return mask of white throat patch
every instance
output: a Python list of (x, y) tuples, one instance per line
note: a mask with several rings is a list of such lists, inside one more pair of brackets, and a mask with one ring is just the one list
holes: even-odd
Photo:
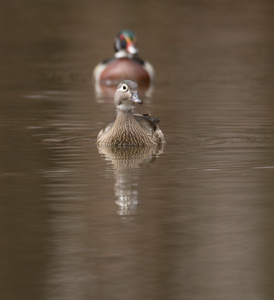
[(128, 58), (132, 58), (133, 56), (133, 55), (129, 53), (125, 50), (121, 50), (115, 53), (115, 55), (116, 58), (123, 58), (127, 57)]
[(125, 111), (132, 111), (133, 109), (133, 102), (130, 100), (125, 100), (127, 101), (123, 101), (123, 103), (117, 106), (119, 107), (116, 107), (120, 110)]

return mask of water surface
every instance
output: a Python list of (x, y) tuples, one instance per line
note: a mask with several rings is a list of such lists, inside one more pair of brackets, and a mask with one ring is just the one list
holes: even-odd
[[(0, 168), (1, 216), (0, 262), (1, 266), (0, 299), (210, 299), (274, 299), (273, 262), (274, 155), (274, 103), (273, 19), (274, 7), (271, 1), (198, 1), (188, 4), (178, 1), (118, 1), (115, 5), (110, 1), (94, 3), (86, 1), (26, 1), (2, 2), (0, 13), (1, 20), (0, 63), (0, 108), (1, 164)], [(156, 69), (157, 75), (156, 81), (149, 91), (140, 91), (145, 104), (136, 108), (138, 112), (159, 115), (167, 143), (163, 149), (149, 149), (113, 150), (97, 148), (96, 137), (99, 131), (115, 114), (110, 91), (99, 94), (91, 81), (93, 67), (101, 60), (112, 55), (112, 40), (121, 28), (130, 28), (138, 34), (141, 57), (148, 59)]]

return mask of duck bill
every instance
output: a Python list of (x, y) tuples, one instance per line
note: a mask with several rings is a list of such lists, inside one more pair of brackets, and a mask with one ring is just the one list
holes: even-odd
[(141, 99), (140, 100), (139, 96), (137, 92), (132, 92), (130, 98), (130, 100), (134, 102), (135, 103), (143, 104), (141, 103), (143, 103)]

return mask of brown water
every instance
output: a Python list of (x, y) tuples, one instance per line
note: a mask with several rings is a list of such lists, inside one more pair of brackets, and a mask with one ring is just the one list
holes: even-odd
[[(193, 1), (186, 4), (182, 1), (58, 1), (26, 0), (22, 1), (2, 1), (0, 9), (0, 142), (0, 231), (0, 299), (177, 299), (197, 300), (202, 299), (274, 299), (273, 243), (274, 175), (274, 3), (270, 0), (230, 1)], [(140, 151), (112, 152), (97, 148), (95, 141), (99, 130), (115, 115), (111, 98), (96, 93), (91, 81), (92, 68), (101, 60), (112, 55), (112, 41), (116, 33), (123, 28), (129, 28), (137, 33), (141, 55), (153, 64), (157, 73), (157, 79), (149, 96), (142, 94), (145, 105), (138, 107), (138, 112), (151, 113), (161, 118), (161, 127), (168, 142), (163, 149), (144, 149)]]

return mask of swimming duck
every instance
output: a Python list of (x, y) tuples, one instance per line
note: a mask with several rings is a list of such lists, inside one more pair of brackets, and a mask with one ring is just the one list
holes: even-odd
[(138, 97), (138, 86), (136, 82), (129, 80), (123, 80), (118, 86), (114, 96), (114, 101), (117, 108), (117, 117), (99, 132), (97, 139), (98, 145), (160, 145), (165, 143), (164, 136), (157, 124), (159, 123), (159, 119), (147, 115), (137, 114), (133, 114), (133, 107), (134, 103), (142, 104), (142, 100)]
[(135, 81), (141, 84), (148, 84), (153, 80), (154, 76), (154, 70), (152, 66), (148, 61), (144, 61), (137, 57), (138, 51), (136, 47), (136, 38), (135, 34), (131, 31), (127, 30), (123, 30), (117, 34), (114, 43), (115, 53), (114, 57), (106, 60), (98, 64), (93, 71), (93, 75), (95, 82), (108, 85), (116, 85), (122, 80), (127, 78)]

